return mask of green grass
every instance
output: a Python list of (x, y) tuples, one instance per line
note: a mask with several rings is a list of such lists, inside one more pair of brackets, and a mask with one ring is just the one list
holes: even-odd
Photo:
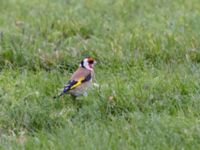
[[(82, 1), (64, 0), (35, 0), (31, 1), (23, 0), (8, 0), (1, 2), (0, 9), (0, 149), (64, 149), (100, 149), (110, 149), (179, 150), (195, 150), (200, 149), (200, 62), (200, 34), (199, 30), (200, 18), (200, 2), (196, 0), (147, 0), (122, 0), (118, 1), (110, 0), (86, 0)], [(85, 56), (92, 56), (97, 59), (98, 63), (95, 68), (97, 83), (101, 86), (98, 88), (94, 87), (87, 97), (81, 97), (75, 101), (68, 95), (55, 101), (52, 97), (60, 91), (80, 62)]]

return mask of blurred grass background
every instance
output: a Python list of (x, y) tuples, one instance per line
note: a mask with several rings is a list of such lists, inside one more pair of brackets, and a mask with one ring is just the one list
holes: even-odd
[[(196, 0), (147, 0), (123, 0), (119, 1), (111, 0), (84, 0), (80, 1), (66, 0), (36, 0), (30, 1), (20, 0), (1, 1), (0, 10), (0, 140), (0, 149), (105, 149), (164, 149), (192, 149), (196, 150), (200, 148), (200, 68), (200, 34), (199, 30), (200, 20), (200, 2)], [(100, 86), (91, 90), (88, 97), (80, 97), (76, 102), (67, 95), (62, 99), (54, 101), (52, 98), (62, 87), (66, 83), (78, 64), (86, 56), (92, 56), (99, 62), (95, 69), (97, 82)]]

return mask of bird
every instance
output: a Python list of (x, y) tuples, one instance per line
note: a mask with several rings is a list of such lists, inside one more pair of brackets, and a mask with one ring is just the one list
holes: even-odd
[(71, 96), (76, 97), (80, 96), (82, 95), (87, 96), (87, 89), (91, 86), (92, 80), (94, 77), (94, 66), (96, 63), (96, 61), (91, 57), (85, 57), (80, 63), (78, 68), (72, 75), (70, 79), (67, 84), (64, 85), (64, 89), (63, 90), (58, 96), (58, 97), (62, 96), (66, 94), (71, 94)]

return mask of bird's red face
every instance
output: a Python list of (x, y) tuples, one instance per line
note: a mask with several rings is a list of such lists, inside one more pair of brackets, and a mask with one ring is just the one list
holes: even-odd
[(83, 60), (81, 62), (80, 66), (89, 70), (93, 70), (94, 66), (96, 63), (97, 62), (93, 59), (94, 58), (88, 57)]

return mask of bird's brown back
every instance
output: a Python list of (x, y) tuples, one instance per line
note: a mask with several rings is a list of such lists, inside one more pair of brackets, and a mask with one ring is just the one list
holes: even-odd
[(87, 77), (91, 72), (91, 71), (86, 69), (82, 67), (79, 67), (72, 75), (70, 80), (76, 80), (76, 81), (83, 77)]

